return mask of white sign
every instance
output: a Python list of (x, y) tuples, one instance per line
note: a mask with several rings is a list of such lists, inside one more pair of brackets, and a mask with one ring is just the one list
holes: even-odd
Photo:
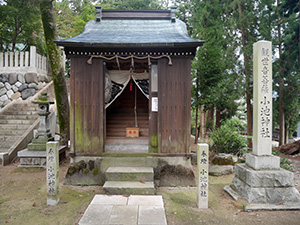
[(208, 159), (209, 153), (209, 148), (208, 144), (204, 143), (200, 143), (202, 144), (198, 144), (197, 153), (197, 202), (198, 208), (208, 208), (208, 167), (209, 163)]
[(152, 112), (158, 112), (158, 97), (152, 97)]

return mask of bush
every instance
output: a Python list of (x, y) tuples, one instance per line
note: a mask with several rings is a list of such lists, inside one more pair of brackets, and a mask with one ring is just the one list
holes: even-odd
[(217, 153), (224, 153), (238, 155), (240, 154), (242, 150), (247, 148), (248, 142), (246, 138), (239, 134), (240, 130), (244, 130), (244, 126), (242, 122), (238, 118), (234, 118), (232, 119), (226, 120), (223, 125), (219, 128), (210, 133), (210, 137), (212, 141), (211, 150), (215, 151)]

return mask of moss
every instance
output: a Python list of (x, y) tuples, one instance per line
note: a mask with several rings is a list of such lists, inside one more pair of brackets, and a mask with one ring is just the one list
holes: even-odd
[(94, 177), (95, 176), (99, 174), (99, 172), (98, 168), (94, 168), (92, 174), (93, 172)]
[(68, 174), (72, 175), (76, 170), (73, 166), (70, 166), (67, 172), (67, 174)]
[(84, 172), (84, 174), (88, 174), (89, 173), (89, 169), (85, 169)]

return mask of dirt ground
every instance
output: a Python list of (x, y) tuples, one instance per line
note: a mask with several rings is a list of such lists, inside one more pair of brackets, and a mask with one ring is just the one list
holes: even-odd
[[(60, 203), (56, 206), (46, 206), (46, 173), (45, 169), (18, 168), (18, 162), (4, 167), (0, 167), (0, 224), (13, 224), (18, 225), (22, 224), (39, 225), (77, 224), (82, 216), (85, 210), (95, 194), (103, 194), (102, 188), (98, 186), (88, 187), (86, 186), (78, 187), (63, 185), (64, 176), (68, 167), (68, 162), (64, 162), (60, 167)], [(243, 209), (246, 203), (240, 200), (235, 201), (223, 191), (223, 187), (231, 182), (233, 175), (218, 177), (209, 177), (209, 208), (201, 210), (196, 207), (196, 187), (174, 188), (158, 188), (157, 194), (163, 195), (168, 223), (170, 225), (222, 224), (226, 225), (233, 224), (264, 224), (281, 225), (285, 224), (292, 225), (300, 224), (300, 211), (268, 211), (244, 212)], [(300, 156), (290, 158), (297, 162), (293, 164), (295, 171), (295, 180), (298, 190), (300, 186)]]

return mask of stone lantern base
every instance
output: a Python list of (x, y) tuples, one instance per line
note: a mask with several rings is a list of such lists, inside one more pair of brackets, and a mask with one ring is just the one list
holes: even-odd
[(33, 143), (28, 144), (28, 151), (46, 151), (46, 143), (50, 141), (54, 141), (54, 137), (42, 138), (38, 137), (40, 138), (33, 139), (32, 142)]

